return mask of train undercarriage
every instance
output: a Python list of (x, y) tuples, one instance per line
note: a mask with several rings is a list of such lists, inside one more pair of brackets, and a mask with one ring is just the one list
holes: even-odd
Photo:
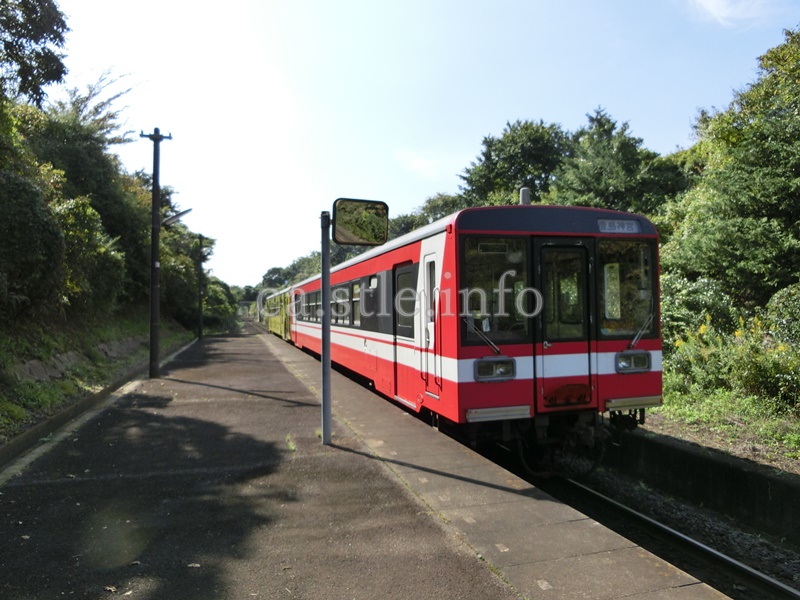
[(505, 420), (487, 423), (457, 424), (431, 412), (427, 416), (429, 423), (441, 431), (458, 438), (476, 449), (490, 445), (498, 445), (510, 452), (516, 453), (523, 469), (536, 476), (561, 476), (574, 479), (588, 476), (600, 466), (609, 444), (619, 445), (622, 441), (622, 434), (644, 423), (645, 415), (644, 408), (626, 411), (615, 411), (605, 414), (589, 411), (564, 415), (546, 415), (530, 419)]

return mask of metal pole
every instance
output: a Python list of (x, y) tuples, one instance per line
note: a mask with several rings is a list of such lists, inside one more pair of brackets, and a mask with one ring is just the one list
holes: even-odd
[(204, 276), (203, 267), (203, 249), (204, 237), (201, 233), (199, 236), (198, 273), (198, 309), (199, 313), (198, 320), (198, 339), (203, 339), (203, 274)]
[(153, 167), (152, 201), (151, 212), (151, 266), (150, 289), (150, 342), (149, 375), (151, 379), (159, 378), (159, 325), (160, 287), (159, 283), (160, 263), (159, 238), (161, 222), (160, 209), (161, 202), (159, 177), (160, 165), (160, 142), (165, 139), (172, 139), (171, 134), (167, 136), (161, 135), (159, 128), (155, 128), (153, 134), (140, 133), (140, 137), (145, 137), (154, 142)]
[(330, 272), (330, 213), (324, 210), (321, 214), (321, 248), (322, 260), (321, 287), (322, 333), (322, 445), (331, 445), (331, 356), (330, 351), (331, 341)]

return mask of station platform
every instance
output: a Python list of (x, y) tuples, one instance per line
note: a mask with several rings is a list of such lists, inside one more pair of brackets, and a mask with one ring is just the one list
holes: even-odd
[(0, 597), (8, 600), (55, 597), (176, 599), (279, 598), (326, 599), (554, 599), (720, 600), (727, 597), (520, 479), (343, 376), (333, 373), (333, 444), (321, 445), (320, 364), (314, 358), (250, 325), (242, 335), (204, 338), (163, 366), (161, 379), (130, 382), (105, 403), (0, 471)]

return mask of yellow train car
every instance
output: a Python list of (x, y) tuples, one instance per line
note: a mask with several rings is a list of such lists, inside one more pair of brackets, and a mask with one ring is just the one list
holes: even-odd
[(290, 307), (291, 297), (290, 290), (287, 289), (266, 299), (264, 310), (264, 319), (270, 332), (286, 340), (291, 340), (291, 330)]

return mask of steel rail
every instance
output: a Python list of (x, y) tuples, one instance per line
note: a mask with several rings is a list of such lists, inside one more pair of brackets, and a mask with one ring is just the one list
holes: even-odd
[(745, 574), (771, 590), (784, 594), (789, 598), (800, 600), (800, 591), (733, 558), (711, 547), (618, 502), (572, 479), (566, 479), (570, 484), (584, 492), (593, 496), (623, 512), (644, 522), (656, 529), (678, 539), (682, 542)]

